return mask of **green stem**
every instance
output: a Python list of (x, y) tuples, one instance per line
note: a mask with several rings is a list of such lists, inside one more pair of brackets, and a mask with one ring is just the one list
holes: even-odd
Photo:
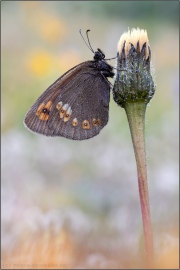
[(126, 102), (124, 106), (127, 116), (130, 128), (133, 144), (137, 166), (138, 177), (138, 181), (140, 200), (142, 215), (143, 224), (144, 238), (146, 257), (146, 263), (148, 268), (152, 268), (153, 264), (153, 236), (152, 231), (150, 214), (149, 197), (148, 191), (147, 174), (146, 158), (145, 141), (144, 130), (145, 132), (145, 119), (146, 105), (145, 101), (134, 102)]

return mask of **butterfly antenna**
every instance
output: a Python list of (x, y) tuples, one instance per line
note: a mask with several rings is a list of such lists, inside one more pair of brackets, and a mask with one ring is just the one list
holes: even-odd
[(90, 47), (93, 53), (94, 53), (94, 50), (93, 50), (89, 40), (88, 32), (90, 32), (89, 28), (86, 32), (86, 34), (88, 41)]
[[(82, 34), (81, 30), (80, 28), (79, 32), (85, 43), (90, 50), (94, 53), (94, 52), (91, 46), (90, 47), (84, 38)], [(88, 30), (85, 32), (89, 31), (91, 30)], [(88, 40), (89, 42), (89, 39)]]

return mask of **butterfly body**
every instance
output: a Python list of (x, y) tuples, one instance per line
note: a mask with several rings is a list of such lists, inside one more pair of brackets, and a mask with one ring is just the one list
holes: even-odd
[(103, 127), (107, 124), (109, 111), (110, 89), (110, 84), (107, 78), (114, 76), (113, 69), (105, 60), (105, 56), (99, 48), (94, 54), (94, 60), (84, 62), (74, 67), (65, 73), (50, 86), (45, 91), (37, 100), (26, 115), (24, 122), (25, 126), (33, 132), (49, 136), (62, 136), (69, 139), (78, 140), (88, 139), (98, 134)]

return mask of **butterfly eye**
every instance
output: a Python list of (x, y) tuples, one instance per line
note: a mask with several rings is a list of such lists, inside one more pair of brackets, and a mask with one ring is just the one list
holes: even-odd
[(97, 49), (100, 54), (103, 60), (105, 57), (105, 55), (102, 50), (98, 48), (99, 49)]

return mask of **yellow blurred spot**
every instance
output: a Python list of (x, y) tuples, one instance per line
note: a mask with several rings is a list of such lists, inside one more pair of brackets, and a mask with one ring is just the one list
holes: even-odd
[(44, 76), (50, 73), (52, 68), (53, 68), (54, 62), (54, 60), (52, 56), (48, 52), (44, 51), (35, 51), (28, 56), (27, 65), (31, 73), (32, 73), (38, 76)]
[(27, 66), (29, 70), (33, 75), (40, 76), (46, 76), (57, 71), (58, 74), (61, 75), (73, 67), (81, 62), (81, 60), (79, 54), (75, 51), (63, 51), (61, 55), (55, 55), (51, 54), (47, 51), (43, 51), (35, 50), (28, 55), (27, 60)]
[(65, 26), (61, 19), (54, 16), (51, 16), (45, 13), (44, 14), (40, 14), (38, 20), (38, 24), (36, 25), (36, 29), (37, 29), (40, 36), (44, 39), (50, 42), (57, 42), (61, 37), (62, 39), (65, 33)]

